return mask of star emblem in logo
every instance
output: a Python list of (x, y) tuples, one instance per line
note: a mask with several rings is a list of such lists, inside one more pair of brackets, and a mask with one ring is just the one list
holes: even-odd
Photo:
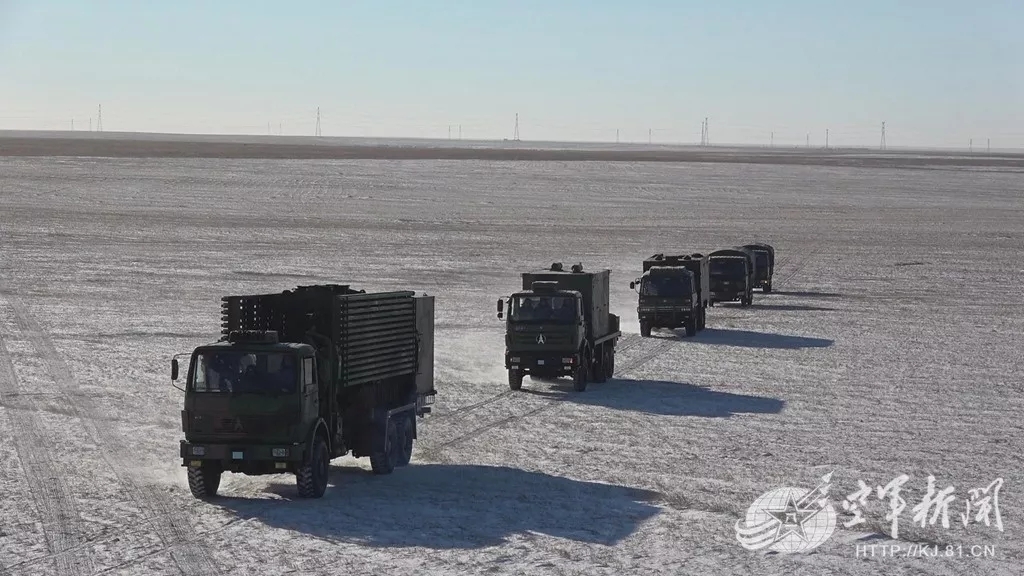
[(803, 524), (807, 519), (816, 514), (818, 510), (805, 508), (801, 509), (796, 502), (791, 493), (785, 506), (781, 509), (765, 509), (765, 511), (779, 522), (776, 534), (776, 540), (780, 540), (792, 533), (796, 534), (801, 540), (806, 541), (807, 539), (804, 531)]
[(537, 343), (542, 345), (546, 343), (546, 339), (544, 335), (545, 334), (539, 334), (537, 338)]

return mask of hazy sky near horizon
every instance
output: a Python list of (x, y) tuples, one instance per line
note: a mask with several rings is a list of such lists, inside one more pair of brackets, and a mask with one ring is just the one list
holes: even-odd
[(86, 129), (102, 103), (104, 130), (266, 134), (314, 134), (316, 107), (321, 107), (323, 135), (438, 137), (456, 136), (461, 123), (463, 138), (511, 138), (517, 111), (522, 140), (614, 140), (646, 142), (651, 128), (654, 142), (698, 142), (702, 118), (708, 117), (712, 143), (768, 143), (771, 131), (777, 144), (823, 144), (826, 127), (833, 145), (878, 145), (883, 119), (889, 146), (966, 146), (971, 137), (979, 147), (990, 137), (994, 148), (1024, 148), (1024, 2), (1017, 0), (955, 2), (948, 0), (865, 0), (855, 3), (810, 1), (562, 0), (396, 2), (387, 0), (302, 2), (232, 1), (0, 0), (0, 129), (69, 129)]

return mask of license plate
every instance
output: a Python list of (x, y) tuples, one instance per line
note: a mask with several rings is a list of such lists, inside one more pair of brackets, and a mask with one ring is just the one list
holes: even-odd
[(545, 363), (545, 361), (543, 360), (537, 360), (537, 364), (540, 365), (544, 365)]
[(236, 460), (240, 460), (243, 459), (243, 452), (239, 451), (233, 451), (232, 454), (232, 458)]

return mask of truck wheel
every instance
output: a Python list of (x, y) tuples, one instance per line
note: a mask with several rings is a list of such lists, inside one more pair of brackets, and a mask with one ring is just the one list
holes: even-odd
[(608, 346), (608, 354), (607, 361), (605, 365), (605, 375), (607, 379), (613, 378), (614, 374), (614, 367), (615, 351), (614, 346)]
[(587, 387), (587, 377), (588, 379), (587, 369), (589, 365), (589, 359), (584, 356), (582, 360), (574, 373), (574, 383), (573, 381), (574, 390), (580, 392), (585, 391)]
[(593, 381), (596, 383), (604, 383), (607, 379), (605, 369), (605, 365), (607, 361), (607, 345), (602, 345), (599, 352), (595, 355), (596, 357), (590, 368), (590, 372), (593, 376)]
[(398, 426), (399, 452), (397, 460), (397, 466), (405, 466), (410, 463), (413, 450), (414, 438), (414, 428), (415, 424), (413, 415), (410, 413), (401, 419)]
[(770, 281), (766, 283), (765, 284), (763, 288), (763, 293), (770, 293), (772, 290), (772, 286)]
[(523, 379), (523, 374), (521, 371), (513, 370), (508, 370), (508, 378), (509, 388), (514, 391), (520, 390), (522, 385)]
[(699, 321), (698, 330), (704, 330), (706, 327), (706, 308), (701, 307), (699, 314)]
[(299, 496), (303, 498), (321, 498), (327, 489), (329, 457), (326, 443), (321, 436), (317, 436), (313, 445), (309, 461), (296, 470), (296, 482)]
[(640, 332), (642, 337), (649, 337), (651, 333), (651, 325), (644, 323), (640, 323)]
[(195, 498), (202, 499), (213, 498), (217, 493), (221, 478), (222, 472), (211, 467), (204, 466), (199, 468), (188, 467), (187, 471), (188, 483), (190, 491)]
[(685, 323), (685, 333), (687, 337), (691, 337), (695, 336), (697, 329), (697, 323), (698, 321), (696, 317), (692, 317)]
[(377, 427), (377, 432), (375, 440), (375, 449), (370, 458), (373, 472), (378, 475), (389, 474), (393, 471), (397, 464), (398, 460), (398, 453), (400, 449), (398, 433), (394, 419), (388, 419), (386, 427)]

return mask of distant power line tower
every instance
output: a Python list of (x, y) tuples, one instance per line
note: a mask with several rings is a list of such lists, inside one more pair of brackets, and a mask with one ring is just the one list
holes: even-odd
[(616, 129), (616, 144), (620, 143), (619, 142), (619, 129)]
[(99, 132), (103, 131), (102, 122), (102, 105), (99, 105), (98, 107), (97, 126), (96, 130)]
[(882, 150), (886, 150), (886, 145), (885, 126), (885, 122), (883, 121), (881, 125), (881, 136), (880, 149)]
[(829, 129), (826, 129), (825, 140), (825, 149), (828, 149), (829, 147)]
[(318, 106), (316, 116), (316, 121), (315, 136), (319, 137), (322, 135), (321, 128), (321, 114), (320, 109)]
[(774, 131), (770, 132), (770, 147), (774, 147)]
[(986, 149), (986, 153), (989, 153), (990, 151), (990, 138), (988, 138), (987, 141)]
[(519, 126), (519, 122), (518, 113), (516, 113), (515, 118), (515, 123), (513, 139), (515, 141), (519, 141), (520, 139)]
[(706, 116), (702, 124), (702, 129), (701, 146), (709, 146), (709, 132), (708, 119)]

